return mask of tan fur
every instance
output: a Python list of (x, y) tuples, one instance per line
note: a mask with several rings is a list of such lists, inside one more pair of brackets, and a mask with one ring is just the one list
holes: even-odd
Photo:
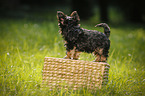
[(104, 62), (108, 61), (107, 60), (107, 58), (103, 56), (101, 56), (101, 60), (99, 61)]
[(106, 62), (107, 58), (103, 56), (102, 57), (103, 52), (103, 48), (98, 48), (93, 52), (96, 57), (95, 61), (98, 62)]
[(99, 53), (101, 55), (103, 52), (103, 48), (98, 48), (95, 50), (95, 54), (96, 52)]
[(76, 51), (75, 52), (76, 47), (74, 47), (73, 50), (67, 51), (67, 55), (63, 58), (68, 59), (73, 59), (74, 56)]
[(96, 62), (106, 62), (107, 60), (107, 58), (103, 56), (96, 55), (95, 63)]
[(78, 60), (81, 52), (77, 51), (75, 51), (75, 53), (73, 57), (73, 59)]
[(101, 56), (97, 55), (96, 56), (95, 62), (96, 62), (100, 61), (100, 57)]

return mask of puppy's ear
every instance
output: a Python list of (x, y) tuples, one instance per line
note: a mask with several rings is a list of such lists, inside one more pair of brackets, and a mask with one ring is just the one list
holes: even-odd
[(60, 11), (57, 11), (57, 17), (59, 21), (63, 21), (65, 18), (66, 17), (64, 13)]
[(79, 15), (78, 15), (77, 11), (73, 11), (70, 16), (74, 18), (75, 20), (80, 21)]

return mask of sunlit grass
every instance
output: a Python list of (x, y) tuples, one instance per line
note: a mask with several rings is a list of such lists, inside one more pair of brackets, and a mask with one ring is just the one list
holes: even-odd
[[(88, 90), (84, 89), (76, 91), (70, 90), (64, 90), (63, 88), (59, 90), (55, 89), (51, 91), (49, 89), (41, 88), (42, 78), (42, 70), (44, 62), (44, 57), (55, 57), (62, 58), (65, 56), (65, 52), (64, 43), (62, 38), (58, 31), (57, 21), (52, 22), (52, 21), (37, 22), (26, 20), (1, 20), (0, 23), (0, 95), (5, 96), (14, 96), (16, 95), (21, 96), (25, 95), (32, 96), (40, 96), (38, 95), (47, 96), (69, 96), (67, 95), (74, 96), (80, 96), (85, 95), (89, 96), (98, 95), (100, 96), (105, 95), (105, 96), (112, 95), (129, 95), (134, 96), (145, 95), (144, 91), (145, 87), (145, 67), (144, 62), (145, 52), (144, 47), (145, 49), (145, 29), (138, 26), (134, 26), (130, 27), (131, 26), (111, 27), (111, 36), (110, 38), (111, 42), (111, 46), (108, 61), (111, 67), (109, 73), (109, 80), (108, 84), (101, 89), (96, 90), (96, 92), (89, 92)], [(80, 57), (81, 60), (93, 61), (95, 57), (92, 54), (82, 53)], [(96, 29), (92, 26), (89, 26), (84, 23), (82, 26), (89, 29)], [(101, 28), (96, 30), (102, 30)]]

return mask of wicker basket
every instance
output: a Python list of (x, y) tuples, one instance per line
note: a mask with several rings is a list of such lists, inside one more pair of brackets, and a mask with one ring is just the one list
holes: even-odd
[(45, 57), (43, 71), (43, 83), (42, 81), (43, 86), (47, 86), (51, 89), (56, 88), (62, 88), (60, 87), (69, 88), (73, 88), (73, 90), (75, 90), (79, 88), (83, 88), (92, 89), (101, 88), (101, 86), (107, 84), (108, 78), (109, 68), (110, 68), (109, 64), (102, 62), (95, 62), (79, 60), (64, 59), (60, 58)]

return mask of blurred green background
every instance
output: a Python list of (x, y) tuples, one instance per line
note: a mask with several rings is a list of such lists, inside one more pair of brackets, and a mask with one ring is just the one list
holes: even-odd
[[(126, 95), (135, 96), (145, 96), (145, 43), (145, 11), (144, 0), (137, 0), (139, 1), (131, 0), (70, 0), (0, 0), (0, 96), (122, 96)], [(62, 37), (59, 33), (58, 20), (57, 22), (56, 14), (58, 10), (63, 12), (69, 16), (73, 10), (77, 10), (81, 20), (80, 23), (82, 27), (91, 30), (97, 30), (103, 32), (103, 28), (94, 28), (95, 25), (101, 22), (107, 22), (111, 29), (111, 33), (110, 37), (111, 45), (109, 52), (109, 57), (107, 62), (110, 66), (108, 84), (101, 89), (91, 92), (86, 89), (81, 89), (76, 91), (72, 90), (56, 89), (50, 91), (49, 88), (41, 88), (42, 80), (42, 71), (44, 63), (44, 57), (50, 57), (63, 58), (65, 55), (65, 51), (64, 42)], [(92, 54), (82, 53), (79, 60), (93, 61), (95, 58)]]

